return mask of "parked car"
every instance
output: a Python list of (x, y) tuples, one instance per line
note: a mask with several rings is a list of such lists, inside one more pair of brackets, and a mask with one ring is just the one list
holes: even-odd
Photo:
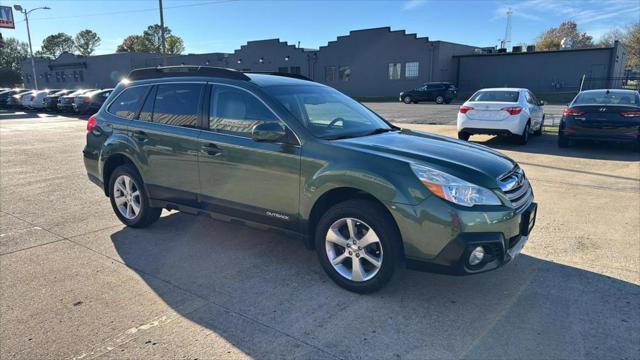
[(44, 101), (45, 97), (51, 94), (59, 91), (59, 89), (47, 89), (41, 90), (34, 91), (28, 101), (25, 105), (26, 108), (31, 109), (40, 109), (44, 108)]
[(628, 142), (634, 144), (636, 149), (640, 148), (640, 96), (638, 91), (626, 90), (599, 89), (583, 91), (578, 94), (563, 112), (558, 133), (558, 145), (563, 148), (570, 145), (572, 141), (583, 140), (592, 140), (612, 142)]
[(59, 96), (57, 107), (59, 111), (64, 112), (70, 112), (74, 111), (73, 106), (76, 96), (82, 95), (97, 90), (95, 89), (79, 89), (67, 95)]
[(519, 88), (490, 88), (477, 91), (459, 109), (457, 120), (458, 139), (467, 141), (473, 134), (483, 134), (505, 136), (511, 136), (520, 144), (524, 145), (529, 141), (529, 134), (542, 135), (544, 124), (544, 102), (537, 99), (533, 93), (527, 89)]
[(25, 89), (13, 89), (0, 93), (0, 107), (6, 109), (10, 108), (10, 107), (14, 106), (13, 101), (14, 101), (13, 96), (19, 94), (30, 91), (31, 90)]
[(158, 220), (163, 208), (266, 225), (300, 235), (308, 247), (315, 248), (323, 268), (334, 282), (348, 290), (365, 293), (379, 289), (390, 279), (396, 266), (404, 262), (411, 268), (444, 270), (457, 274), (472, 274), (495, 269), (512, 260), (521, 250), (534, 227), (537, 207), (527, 177), (515, 161), (489, 148), (433, 134), (400, 129), (331, 87), (286, 75), (252, 74), (226, 69), (202, 67), (169, 67), (133, 70), (125, 83), (119, 83), (105, 104), (88, 120), (84, 162), (89, 178), (109, 196), (115, 214), (126, 226), (143, 228)]
[(8, 97), (6, 103), (8, 108), (15, 109), (20, 109), (22, 106), (22, 97), (29, 93), (33, 91), (33, 90), (28, 89), (17, 92), (13, 95)]
[(103, 89), (87, 93), (83, 95), (76, 96), (73, 104), (73, 108), (75, 112), (83, 114), (88, 113), (95, 112), (99, 109), (109, 96), (114, 89)]
[(64, 89), (54, 93), (46, 96), (43, 101), (44, 103), (44, 110), (47, 111), (58, 111), (58, 109), (57, 105), (60, 97), (66, 95), (67, 95), (77, 90), (68, 89)]
[(399, 98), (400, 101), (406, 104), (417, 103), (425, 101), (433, 101), (439, 104), (449, 104), (457, 95), (457, 88), (453, 84), (446, 82), (429, 82), (431, 83), (426, 83), (415, 89), (403, 92), (400, 93)]

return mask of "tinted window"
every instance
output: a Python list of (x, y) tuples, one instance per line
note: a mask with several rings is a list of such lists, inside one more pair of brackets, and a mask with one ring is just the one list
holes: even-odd
[(121, 118), (132, 119), (135, 117), (136, 113), (140, 107), (146, 93), (149, 87), (147, 86), (137, 86), (139, 87), (134, 87), (124, 90), (109, 107), (109, 112)]
[(573, 102), (573, 105), (591, 104), (603, 104), (626, 105), (631, 105), (640, 106), (640, 99), (637, 93), (626, 91), (607, 91), (604, 90), (600, 91), (591, 91), (580, 93)]
[(209, 123), (210, 129), (217, 132), (235, 135), (239, 136), (250, 137), (254, 126), (266, 122), (278, 121), (271, 111), (253, 95), (245, 91), (234, 88), (222, 86), (217, 86), (213, 88), (211, 100)]
[(497, 102), (518, 102), (519, 96), (519, 91), (479, 91), (472, 96), (468, 101), (474, 101)]
[(147, 96), (143, 106), (140, 112), (138, 119), (144, 121), (152, 121), (153, 110), (155, 98), (156, 90), (158, 88), (153, 88), (149, 93)]
[(157, 87), (153, 109), (152, 121), (159, 123), (177, 126), (198, 127), (201, 96), (204, 84), (162, 84)]

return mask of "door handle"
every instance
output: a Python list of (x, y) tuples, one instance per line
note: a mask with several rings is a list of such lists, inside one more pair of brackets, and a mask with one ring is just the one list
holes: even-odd
[(133, 133), (133, 137), (137, 140), (143, 142), (148, 140), (148, 136), (144, 131), (136, 130)]
[(204, 145), (202, 145), (202, 147), (203, 151), (212, 156), (216, 156), (220, 155), (222, 151), (216, 144), (212, 143), (208, 143)]

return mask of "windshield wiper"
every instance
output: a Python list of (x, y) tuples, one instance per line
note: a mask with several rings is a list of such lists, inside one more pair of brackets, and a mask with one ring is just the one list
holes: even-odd
[(379, 134), (387, 132), (397, 131), (400, 129), (398, 128), (377, 128), (364, 135), (362, 136), (366, 136)]

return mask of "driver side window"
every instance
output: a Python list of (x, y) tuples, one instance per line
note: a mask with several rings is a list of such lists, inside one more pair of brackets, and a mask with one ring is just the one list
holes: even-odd
[(279, 121), (271, 111), (261, 102), (254, 96), (246, 91), (231, 87), (214, 85), (211, 97), (209, 121), (209, 129), (216, 132), (250, 138), (254, 127), (262, 123)]

